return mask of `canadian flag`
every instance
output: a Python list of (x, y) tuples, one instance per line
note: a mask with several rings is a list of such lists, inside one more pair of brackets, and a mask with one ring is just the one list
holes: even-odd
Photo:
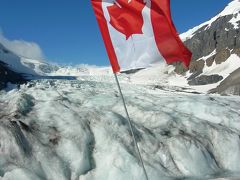
[(92, 4), (103, 38), (114, 73), (134, 69), (146, 68), (160, 62), (161, 60), (165, 60), (169, 64), (170, 64), (176, 61), (182, 61), (188, 68), (192, 54), (184, 45), (180, 39), (171, 18), (170, 5), (170, 0), (91, 0)]

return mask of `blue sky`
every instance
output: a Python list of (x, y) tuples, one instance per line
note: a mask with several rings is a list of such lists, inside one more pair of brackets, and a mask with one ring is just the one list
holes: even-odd
[[(18, 39), (28, 41), (35, 42), (40, 46), (44, 53), (46, 59), (54, 62), (66, 64), (84, 64), (109, 65), (107, 56), (95, 18), (91, 7), (90, 0), (1, 0), (0, 13), (0, 27), (4, 34), (4, 36), (11, 40)], [(207, 20), (215, 15), (223, 9), (232, 0), (171, 0), (172, 13), (173, 19), (179, 33), (181, 33)]]

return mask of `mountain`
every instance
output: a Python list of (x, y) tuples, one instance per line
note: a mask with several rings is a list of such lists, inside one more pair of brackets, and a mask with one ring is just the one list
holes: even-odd
[[(28, 69), (19, 64), (19, 57), (14, 54), (7, 49), (1, 44), (0, 45), (0, 91), (3, 87), (4, 89), (8, 83), (17, 84), (22, 83), (20, 82), (25, 82), (25, 79), (21, 73), (18, 73), (16, 68), (15, 67), (19, 66), (20, 71), (25, 72), (23, 73), (27, 72)], [(13, 64), (13, 66), (9, 65), (12, 64)]]
[(7, 66), (7, 65), (1, 62), (0, 63), (0, 90), (6, 87), (8, 83), (16, 84), (20, 84), (26, 82), (24, 78), (19, 74), (5, 67)]
[(46, 76), (53, 72), (57, 71), (58, 70), (58, 66), (52, 64), (37, 60), (31, 59), (17, 55), (12, 52), (5, 47), (0, 43), (0, 75), (1, 73), (0, 80), (0, 89), (6, 87), (7, 83), (18, 84), (20, 84), (27, 81), (28, 80), (42, 76)]
[(240, 85), (239, 81), (235, 80), (236, 76), (240, 76), (239, 72), (240, 64), (240, 0), (234, 0), (221, 12), (217, 15), (208, 21), (190, 30), (185, 33), (181, 34), (181, 38), (185, 43), (187, 47), (191, 50), (193, 54), (192, 61), (190, 66), (190, 70), (188, 71), (180, 64), (178, 64), (175, 71), (181, 74), (187, 73), (188, 84), (192, 86), (211, 84), (215, 84), (216, 88), (215, 88), (209, 92), (216, 92), (222, 94), (231, 94), (240, 95), (239, 89)]

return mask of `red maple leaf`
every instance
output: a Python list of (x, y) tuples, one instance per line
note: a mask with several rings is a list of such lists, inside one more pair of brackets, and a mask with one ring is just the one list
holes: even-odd
[(110, 24), (117, 30), (125, 35), (127, 39), (134, 34), (143, 34), (142, 29), (144, 21), (143, 19), (142, 12), (143, 8), (145, 7), (145, 3), (141, 0), (130, 0), (132, 1), (126, 0), (116, 0), (113, 5), (107, 8), (110, 16)]

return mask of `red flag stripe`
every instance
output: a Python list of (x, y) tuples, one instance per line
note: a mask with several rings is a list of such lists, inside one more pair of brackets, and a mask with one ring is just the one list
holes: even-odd
[(170, 0), (151, 0), (151, 18), (155, 39), (156, 43), (159, 50), (162, 55), (168, 64), (170, 64), (177, 61), (183, 61), (188, 68), (191, 60), (192, 53), (185, 47), (180, 38), (172, 21), (170, 9)]

